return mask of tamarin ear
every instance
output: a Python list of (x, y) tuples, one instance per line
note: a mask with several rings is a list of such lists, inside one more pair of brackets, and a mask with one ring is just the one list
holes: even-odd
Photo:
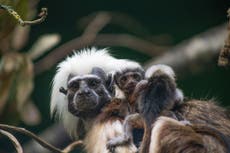
[(102, 69), (98, 67), (93, 67), (91, 73), (92, 74), (97, 76), (101, 78), (104, 84), (106, 83), (107, 77), (107, 76), (103, 69)]
[(60, 87), (59, 90), (59, 92), (64, 93), (62, 94), (67, 95), (67, 91), (64, 87)]
[(114, 79), (114, 83), (118, 85), (119, 85), (119, 84), (118, 80), (121, 75), (121, 73), (120, 72), (116, 72), (113, 77)]

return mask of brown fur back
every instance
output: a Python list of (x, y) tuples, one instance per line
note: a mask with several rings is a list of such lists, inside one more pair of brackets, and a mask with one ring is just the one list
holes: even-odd
[(187, 120), (193, 124), (206, 124), (211, 126), (218, 130), (222, 133), (228, 136), (230, 136), (230, 118), (228, 113), (227, 110), (219, 106), (213, 101), (203, 101), (195, 100), (191, 100), (181, 104), (179, 108), (175, 110), (176, 115), (182, 116), (183, 119)]

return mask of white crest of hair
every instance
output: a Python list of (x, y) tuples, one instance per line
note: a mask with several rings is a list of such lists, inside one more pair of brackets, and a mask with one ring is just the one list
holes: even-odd
[(52, 116), (62, 121), (69, 134), (74, 137), (77, 138), (76, 131), (77, 124), (79, 119), (75, 116), (68, 112), (67, 100), (66, 96), (62, 93), (59, 92), (60, 87), (64, 87), (65, 89), (67, 88), (67, 84), (68, 76), (71, 74), (76, 75), (80, 75), (89, 74), (91, 71), (93, 67), (99, 67), (103, 69), (106, 73), (108, 73), (112, 71), (117, 70), (120, 65), (120, 60), (118, 60), (114, 58), (108, 53), (107, 49), (100, 49), (93, 48), (89, 49), (85, 49), (78, 52), (74, 52), (73, 56), (68, 57), (57, 66), (57, 71), (55, 76), (54, 77), (52, 87), (51, 98), (51, 102), (50, 106), (51, 116)]
[[(85, 151), (89, 153), (109, 153), (109, 151), (106, 147), (107, 142), (111, 139), (118, 136), (124, 135), (123, 123), (119, 120), (115, 120), (117, 121), (110, 121), (103, 123), (104, 124), (98, 123), (94, 124), (88, 132), (84, 140), (83, 141), (85, 145)], [(137, 149), (133, 143), (129, 143), (131, 144), (117, 147), (116, 148), (115, 152), (118, 153), (136, 153), (137, 151)]]
[(157, 71), (161, 71), (166, 74), (172, 79), (175, 80), (175, 74), (173, 70), (170, 66), (162, 64), (156, 64), (158, 65), (154, 65), (147, 69), (145, 74), (145, 78), (149, 78)]
[(121, 72), (127, 69), (138, 69), (136, 68), (142, 69), (141, 65), (137, 62), (126, 59), (119, 59), (118, 65), (119, 63), (118, 70), (116, 70)]

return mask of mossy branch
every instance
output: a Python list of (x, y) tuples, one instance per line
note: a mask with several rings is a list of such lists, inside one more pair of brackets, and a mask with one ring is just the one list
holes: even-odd
[(48, 9), (46, 8), (42, 8), (41, 11), (38, 16), (39, 16), (39, 18), (35, 20), (29, 21), (24, 21), (18, 13), (13, 9), (9, 6), (0, 4), (0, 9), (2, 9), (6, 11), (16, 19), (18, 23), (22, 26), (30, 25), (39, 24), (43, 22), (46, 18), (48, 14)]

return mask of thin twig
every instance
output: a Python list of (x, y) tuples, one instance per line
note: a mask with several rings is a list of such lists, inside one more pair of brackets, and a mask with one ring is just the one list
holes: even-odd
[(48, 14), (48, 9), (46, 8), (42, 8), (41, 11), (38, 16), (41, 18), (31, 21), (24, 21), (17, 12), (13, 10), (10, 6), (5, 5), (1, 5), (0, 3), (0, 9), (4, 9), (5, 10), (17, 20), (21, 26), (31, 25), (38, 24), (42, 23), (46, 18)]
[(16, 151), (18, 152), (16, 153), (23, 153), (23, 151), (22, 147), (16, 138), (10, 133), (6, 131), (0, 129), (0, 133), (3, 135), (4, 135), (10, 139), (14, 146)]
[(0, 129), (8, 131), (12, 131), (21, 133), (26, 135), (32, 138), (37, 141), (40, 145), (52, 151), (53, 152), (59, 153), (63, 153), (62, 150), (59, 149), (46, 142), (37, 136), (33, 133), (23, 128), (19, 128), (19, 127), (12, 126), (1, 124), (0, 125)]
[(69, 153), (70, 152), (80, 145), (81, 147), (83, 145), (83, 141), (79, 140), (80, 141), (76, 141), (67, 146), (66, 148), (62, 150), (64, 153)]

